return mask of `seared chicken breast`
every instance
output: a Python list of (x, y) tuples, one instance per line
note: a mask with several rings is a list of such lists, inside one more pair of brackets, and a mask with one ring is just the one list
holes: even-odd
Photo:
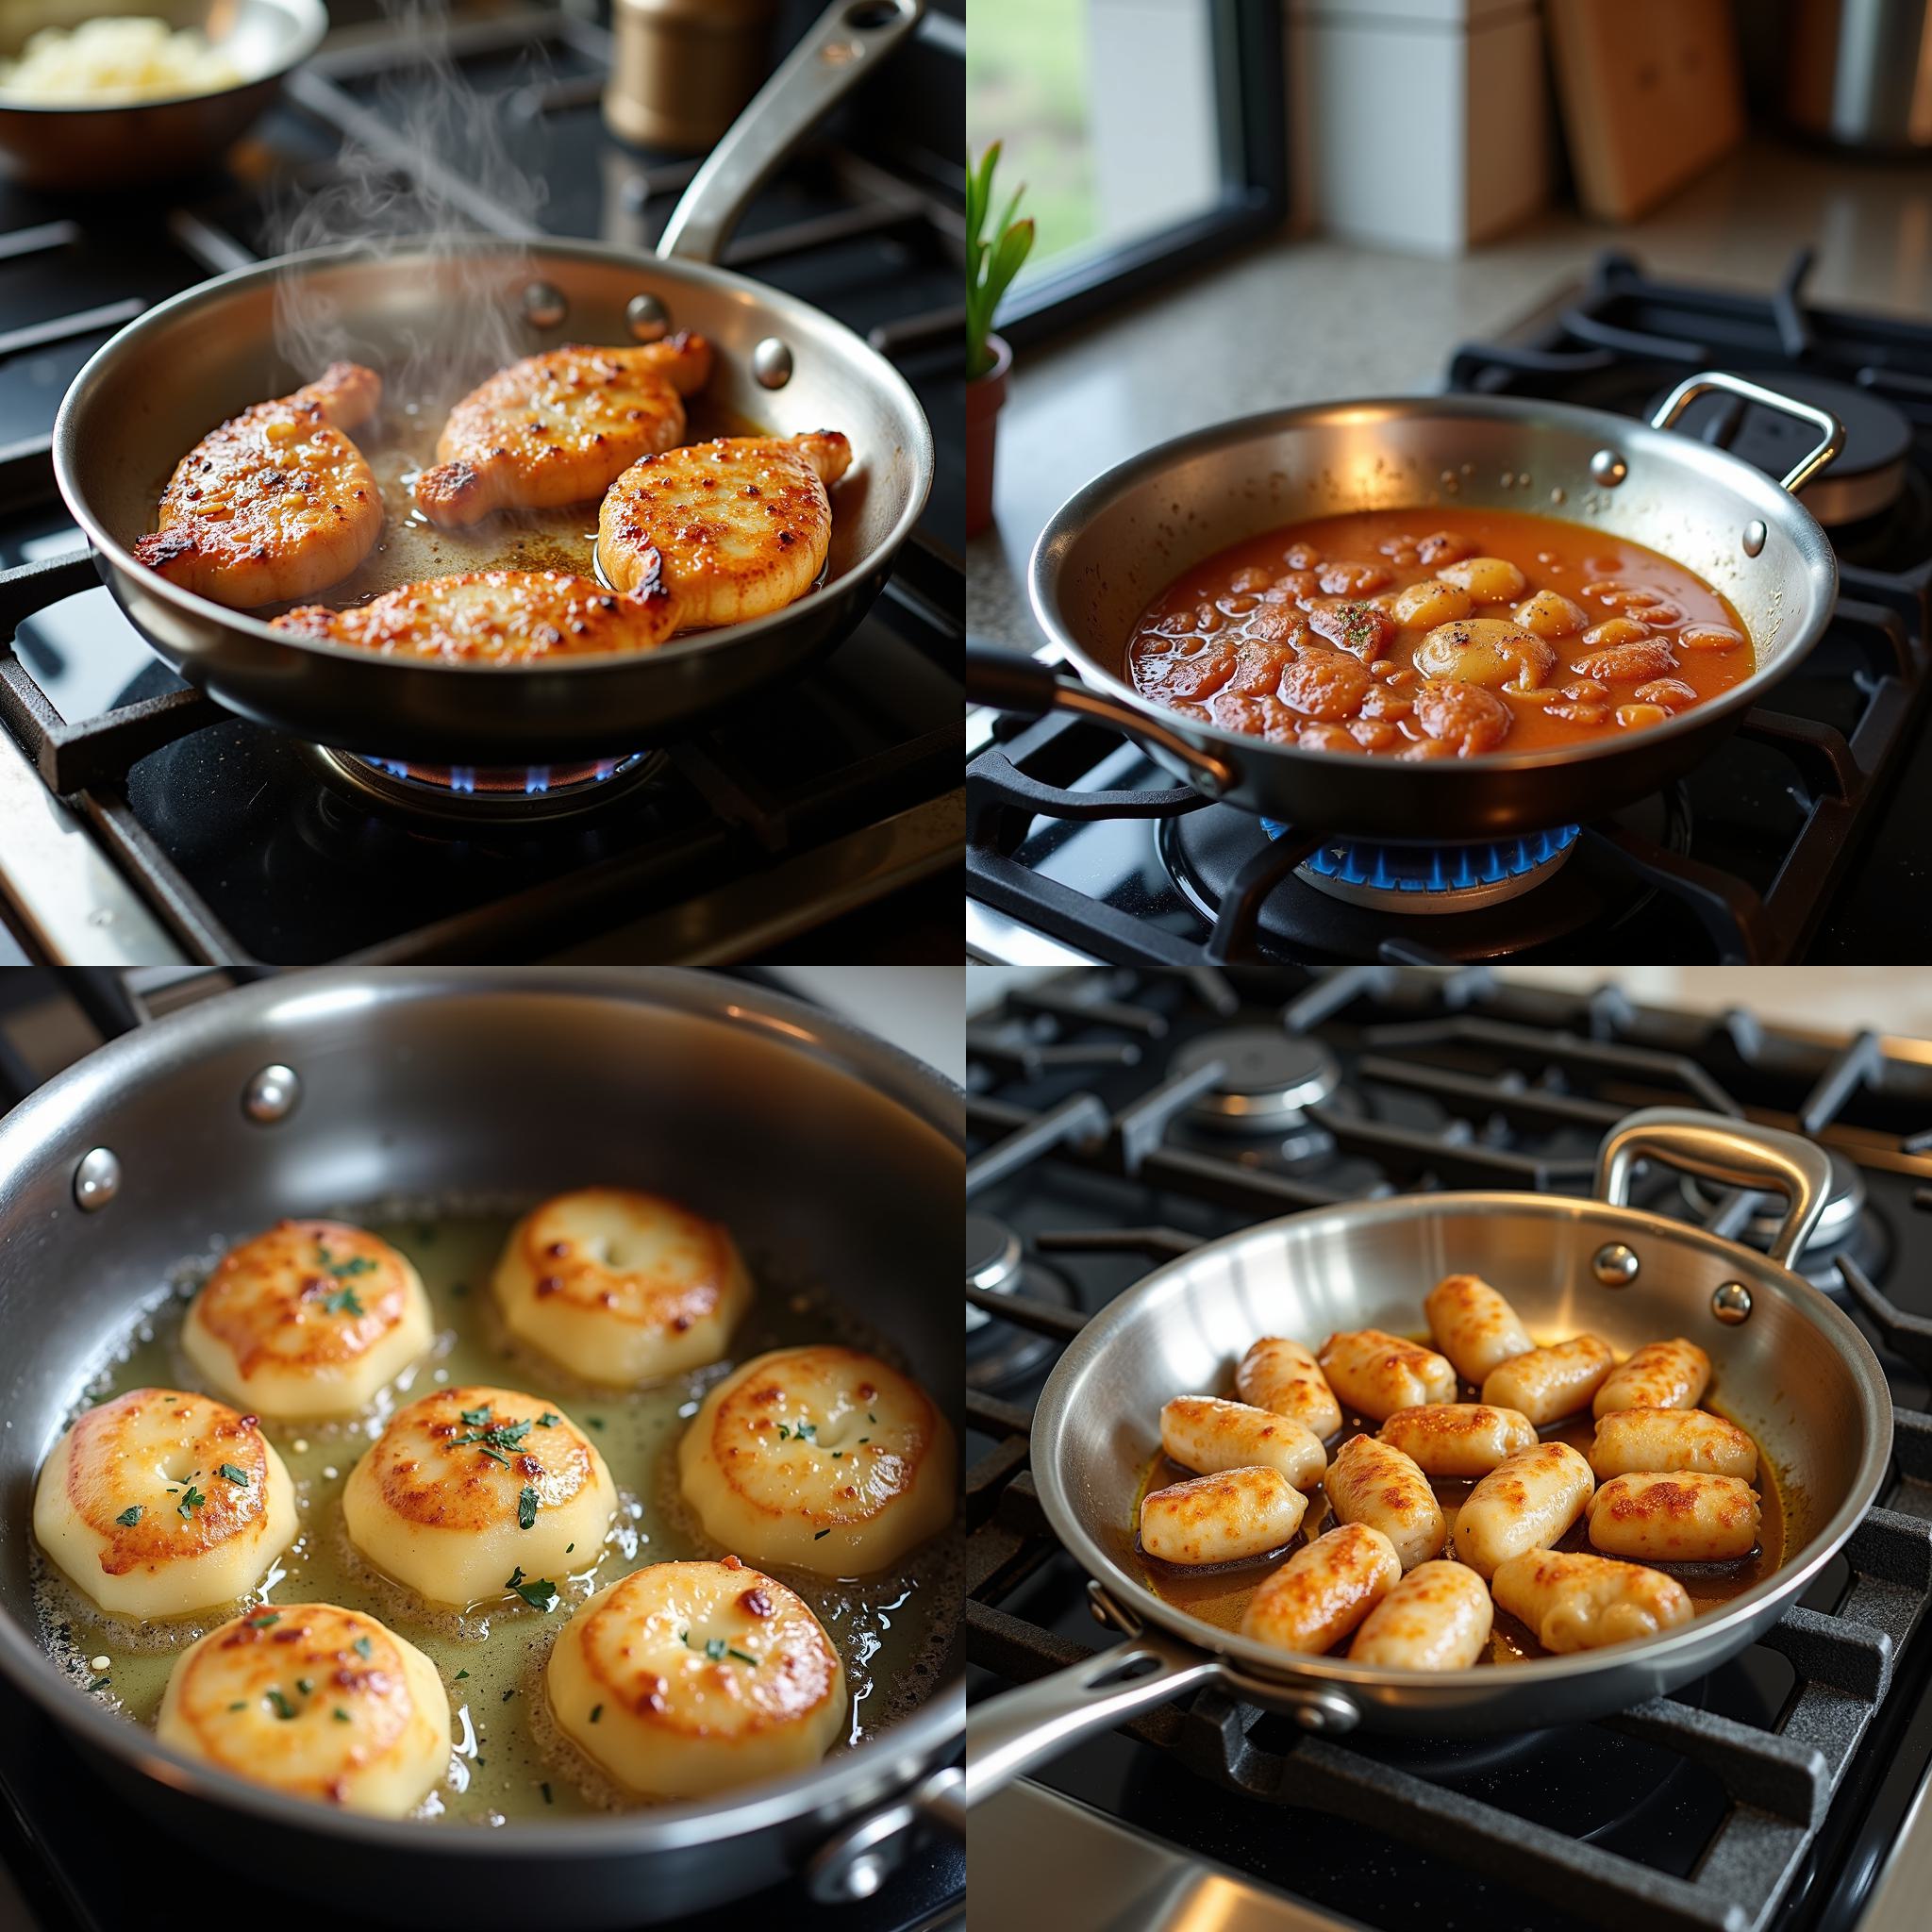
[(273, 620), (275, 628), (396, 656), (466, 662), (516, 664), (558, 657), (650, 650), (662, 643), (676, 626), (672, 601), (659, 588), (621, 594), (608, 591), (592, 579), (563, 573), (510, 570), (472, 572), (404, 586), (359, 606), (341, 611), (319, 606), (301, 607)]
[(827, 488), (844, 475), (852, 459), (849, 441), (837, 431), (817, 431), (789, 438), (733, 438), (682, 447), (637, 459), (612, 484), (599, 514), (598, 554), (606, 579), (622, 590), (659, 582), (673, 598), (680, 630), (709, 628), (742, 622), (786, 607), (812, 588), (828, 556), (832, 516)]
[(369, 553), (383, 525), (383, 508), (375, 479), (361, 454), (344, 433), (372, 416), (381, 403), (382, 382), (375, 371), (341, 361), (290, 395), (256, 405), (210, 432), (177, 465), (161, 498), (158, 530), (137, 540), (137, 559), (186, 589), (230, 608), (245, 608), (309, 594), (348, 575)]
[(658, 343), (629, 349), (574, 345), (524, 358), (493, 375), (455, 407), (437, 445), (438, 463), (419, 474), (413, 489), (416, 505), (430, 521), (445, 527), (474, 524), (498, 509), (553, 508), (597, 497), (638, 458), (673, 447), (686, 432), (682, 397), (702, 389), (711, 371), (711, 348), (704, 337), (683, 332)]

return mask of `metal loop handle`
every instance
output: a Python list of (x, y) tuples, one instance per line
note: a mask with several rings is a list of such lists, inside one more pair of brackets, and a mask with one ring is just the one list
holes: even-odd
[(937, 1832), (963, 1845), (965, 1840), (964, 1775), (956, 1764), (933, 1772), (910, 1792), (850, 1824), (811, 1857), (804, 1870), (809, 1895), (826, 1904), (849, 1904), (872, 1896), (899, 1865), (921, 1832)]
[(1729, 1187), (1759, 1191), (1778, 1190), (1791, 1204), (1769, 1247), (1772, 1262), (1789, 1269), (1811, 1235), (1829, 1196), (1832, 1176), (1828, 1156), (1812, 1141), (1784, 1131), (1741, 1124), (1724, 1116), (1692, 1109), (1659, 1108), (1634, 1112), (1606, 1137), (1599, 1150), (1595, 1187), (1597, 1197), (1614, 1206), (1628, 1206), (1632, 1172), (1639, 1159), (1654, 1159)]
[(1826, 409), (1722, 371), (1709, 371), (1686, 378), (1672, 391), (1651, 421), (1653, 428), (1670, 429), (1692, 400), (1716, 390), (1732, 393), (1758, 406), (1807, 421), (1821, 432), (1823, 440), (1781, 479), (1783, 489), (1794, 494), (1836, 458), (1845, 447), (1845, 431), (1842, 423)]
[(899, 41), (918, 27), (927, 0), (835, 0), (732, 125), (692, 178), (659, 238), (658, 255), (705, 262), (717, 262), (752, 196), (796, 144)]

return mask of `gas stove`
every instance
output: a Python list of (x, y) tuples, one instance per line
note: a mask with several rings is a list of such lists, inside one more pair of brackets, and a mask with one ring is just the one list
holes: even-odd
[[(1557, 1932), (1653, 1924), (1700, 1932), (1893, 1932), (1924, 1920), (1910, 1871), (1932, 1855), (1932, 1633), (1924, 1628), (1932, 1566), (1932, 1048), (1918, 1041), (1799, 1035), (1734, 1010), (1716, 1017), (1635, 1005), (1610, 979), (1590, 996), (1533, 988), (1485, 966), (1446, 972), (1380, 964), (1311, 973), (1067, 972), (1008, 992), (969, 1021), (968, 1367), (969, 1649), (975, 1696), (1032, 1679), (1099, 1648), (1083, 1572), (1051, 1534), (1026, 1465), (1031, 1407), (1060, 1347), (1155, 1263), (1259, 1220), (1332, 1203), (1428, 1189), (1490, 1188), (1589, 1194), (1597, 1145), (1609, 1125), (1647, 1105), (1689, 1106), (1807, 1134), (1830, 1152), (1835, 1185), (1799, 1271), (1848, 1311), (1878, 1350), (1896, 1409), (1896, 1471), (1845, 1551), (1770, 1637), (1699, 1682), (1614, 1719), (1497, 1740), (1322, 1739), (1208, 1690), (1075, 1748), (974, 1811), (970, 1861), (975, 1912), (1007, 1925), (1130, 1924), (1158, 1932), (1213, 1922), (1265, 1932), (1451, 1932), (1507, 1924)], [(1777, 1219), (1771, 1201), (1657, 1174), (1639, 1178), (1635, 1203), (1762, 1247)], [(1050, 1858), (1061, 1905), (1050, 1920), (1030, 1886)]]
[[(1596, 822), (1474, 847), (1369, 846), (1209, 803), (1106, 725), (1064, 713), (1024, 725), (976, 712), (969, 724), (968, 941), (973, 956), (990, 960), (1177, 969), (1199, 964), (1460, 963), (1506, 958), (1582, 963), (1909, 959), (1918, 956), (1900, 911), (1923, 861), (1932, 806), (1932, 767), (1910, 755), (1924, 732), (1932, 653), (1932, 326), (1810, 307), (1802, 293), (1809, 255), (1801, 253), (1778, 290), (1761, 297), (1656, 281), (1626, 257), (1609, 255), (1499, 341), (1457, 349), (1447, 373), (1450, 390), (1556, 399), (1647, 418), (1684, 375), (1710, 366), (1757, 377), (1828, 405), (1848, 425), (1846, 454), (1803, 499), (1826, 527), (1840, 563), (1840, 592), (1828, 630), (1809, 657), (1743, 717), (1740, 729), (1684, 781)], [(1794, 425), (1724, 397), (1693, 404), (1682, 426), (1780, 475), (1796, 458)]]
[[(531, 958), (716, 960), (758, 954), (951, 869), (958, 848), (963, 371), (958, 359), (963, 25), (941, 7), (896, 58), (891, 78), (836, 119), (758, 197), (724, 260), (834, 313), (891, 358), (918, 392), (941, 449), (933, 499), (876, 605), (853, 636), (808, 675), (685, 740), (629, 758), (516, 771), (412, 767), (327, 753), (227, 713), (162, 666), (117, 610), (54, 488), (48, 434), (67, 382), (110, 333), (158, 299), (276, 251), (275, 210), (356, 179), (423, 188), (480, 230), (537, 233), (525, 210), (464, 178), (442, 151), (399, 138), (385, 104), (413, 72), (411, 42), (365, 0), (334, 7), (336, 32), (219, 175), (155, 198), (69, 202), (0, 185), (0, 958), (9, 926), (32, 956), (61, 962), (262, 964)], [(605, 129), (600, 108), (610, 39), (578, 13), (461, 9), (448, 49), (460, 76), (488, 99), (509, 171), (541, 183), (540, 229), (650, 250), (697, 162), (622, 146)], [(929, 884), (906, 917), (934, 922)], [(893, 953), (874, 934), (853, 948)], [(455, 116), (410, 115), (431, 130)]]

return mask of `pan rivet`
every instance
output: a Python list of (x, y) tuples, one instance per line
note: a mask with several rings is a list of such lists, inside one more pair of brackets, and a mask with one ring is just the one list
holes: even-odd
[(538, 328), (551, 328), (562, 323), (569, 311), (565, 296), (554, 284), (540, 280), (526, 284), (522, 292), (522, 305), (526, 319)]
[(1594, 1274), (1601, 1284), (1614, 1288), (1625, 1286), (1635, 1279), (1640, 1270), (1639, 1257), (1625, 1243), (1614, 1242), (1600, 1248), (1593, 1257), (1592, 1266)]
[(1711, 1300), (1712, 1311), (1717, 1320), (1728, 1325), (1736, 1325), (1745, 1321), (1752, 1311), (1753, 1299), (1749, 1289), (1741, 1283), (1733, 1280), (1721, 1285), (1713, 1293)]
[(625, 313), (626, 325), (633, 339), (641, 342), (649, 342), (658, 341), (669, 331), (669, 312), (660, 299), (652, 293), (644, 292), (632, 297), (626, 305)]
[(1766, 543), (1768, 533), (1766, 525), (1760, 520), (1754, 519), (1746, 525), (1741, 538), (1742, 547), (1746, 555), (1755, 558), (1761, 553)]
[(780, 389), (788, 383), (793, 372), (793, 357), (788, 344), (778, 338), (769, 337), (760, 341), (754, 349), (752, 362), (754, 375), (760, 385), (771, 390)]
[(84, 1211), (95, 1211), (106, 1206), (116, 1196), (121, 1181), (121, 1167), (117, 1157), (107, 1147), (95, 1147), (83, 1157), (76, 1167), (74, 1181), (74, 1195), (77, 1206)]
[(1627, 478), (1628, 465), (1619, 453), (1606, 447), (1593, 454), (1589, 464), (1590, 473), (1595, 482), (1607, 488), (1614, 488)]
[(296, 1073), (286, 1065), (275, 1063), (262, 1068), (249, 1081), (243, 1095), (243, 1110), (251, 1120), (260, 1124), (274, 1124), (285, 1118), (293, 1108), (300, 1095), (301, 1084)]

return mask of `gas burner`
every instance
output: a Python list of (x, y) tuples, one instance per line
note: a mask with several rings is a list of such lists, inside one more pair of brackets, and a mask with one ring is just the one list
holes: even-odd
[(1305, 1124), (1304, 1108), (1327, 1099), (1340, 1085), (1341, 1068), (1331, 1052), (1311, 1037), (1291, 1035), (1281, 1027), (1257, 1026), (1218, 1030), (1190, 1041), (1171, 1057), (1170, 1074), (1188, 1074), (1210, 1060), (1222, 1060), (1227, 1069), (1218, 1083), (1189, 1105), (1183, 1118), (1218, 1132), (1251, 1134), (1276, 1132)]
[(669, 760), (662, 751), (640, 752), (618, 758), (524, 767), (499, 767), (417, 764), (310, 746), (325, 774), (365, 798), (414, 812), (470, 823), (533, 823), (574, 815), (626, 795), (661, 774)]
[[(1323, 846), (1297, 869), (1297, 875), (1320, 891), (1353, 904), (1409, 915), (1440, 915), (1474, 910), (1515, 897), (1550, 878), (1572, 854), (1581, 828), (1574, 826), (1474, 845), (1341, 842)], [(1286, 836), (1291, 828), (1265, 817), (1260, 824), (1273, 839)]]
[[(1804, 506), (1823, 525), (1833, 526), (1859, 523), (1890, 508), (1904, 488), (1911, 444), (1911, 425), (1901, 410), (1868, 390), (1806, 373), (1773, 370), (1738, 370), (1743, 377), (1828, 410), (1845, 425), (1845, 448), (1827, 469), (1805, 487)], [(1762, 408), (1719, 391), (1694, 400), (1676, 425), (1681, 431), (1722, 445), (1773, 476), (1780, 476), (1794, 467), (1817, 441), (1817, 431), (1798, 418)], [(1653, 415), (1668, 391), (1655, 397)]]
[[(1866, 1201), (1866, 1183), (1857, 1166), (1838, 1150), (1827, 1149), (1833, 1180), (1824, 1208), (1800, 1258), (1807, 1261), (1840, 1246), (1858, 1227)], [(1750, 1192), (1741, 1196), (1740, 1210), (1746, 1218), (1737, 1226), (1734, 1239), (1767, 1250), (1785, 1216), (1788, 1205), (1781, 1194)], [(1709, 1221), (1726, 1191), (1688, 1174), (1679, 1181), (1683, 1197), (1703, 1223)]]
[[(969, 1209), (965, 1216), (965, 1278), (967, 1286), (994, 1293), (1022, 1293), (1072, 1307), (1074, 1298), (1070, 1283), (1057, 1272), (1027, 1261), (1020, 1237), (1007, 1224), (984, 1212)], [(1009, 1322), (1001, 1321), (969, 1303), (965, 1312), (968, 1385), (975, 1390), (991, 1391), (1017, 1384), (1052, 1355), (1056, 1345), (1051, 1340)]]

